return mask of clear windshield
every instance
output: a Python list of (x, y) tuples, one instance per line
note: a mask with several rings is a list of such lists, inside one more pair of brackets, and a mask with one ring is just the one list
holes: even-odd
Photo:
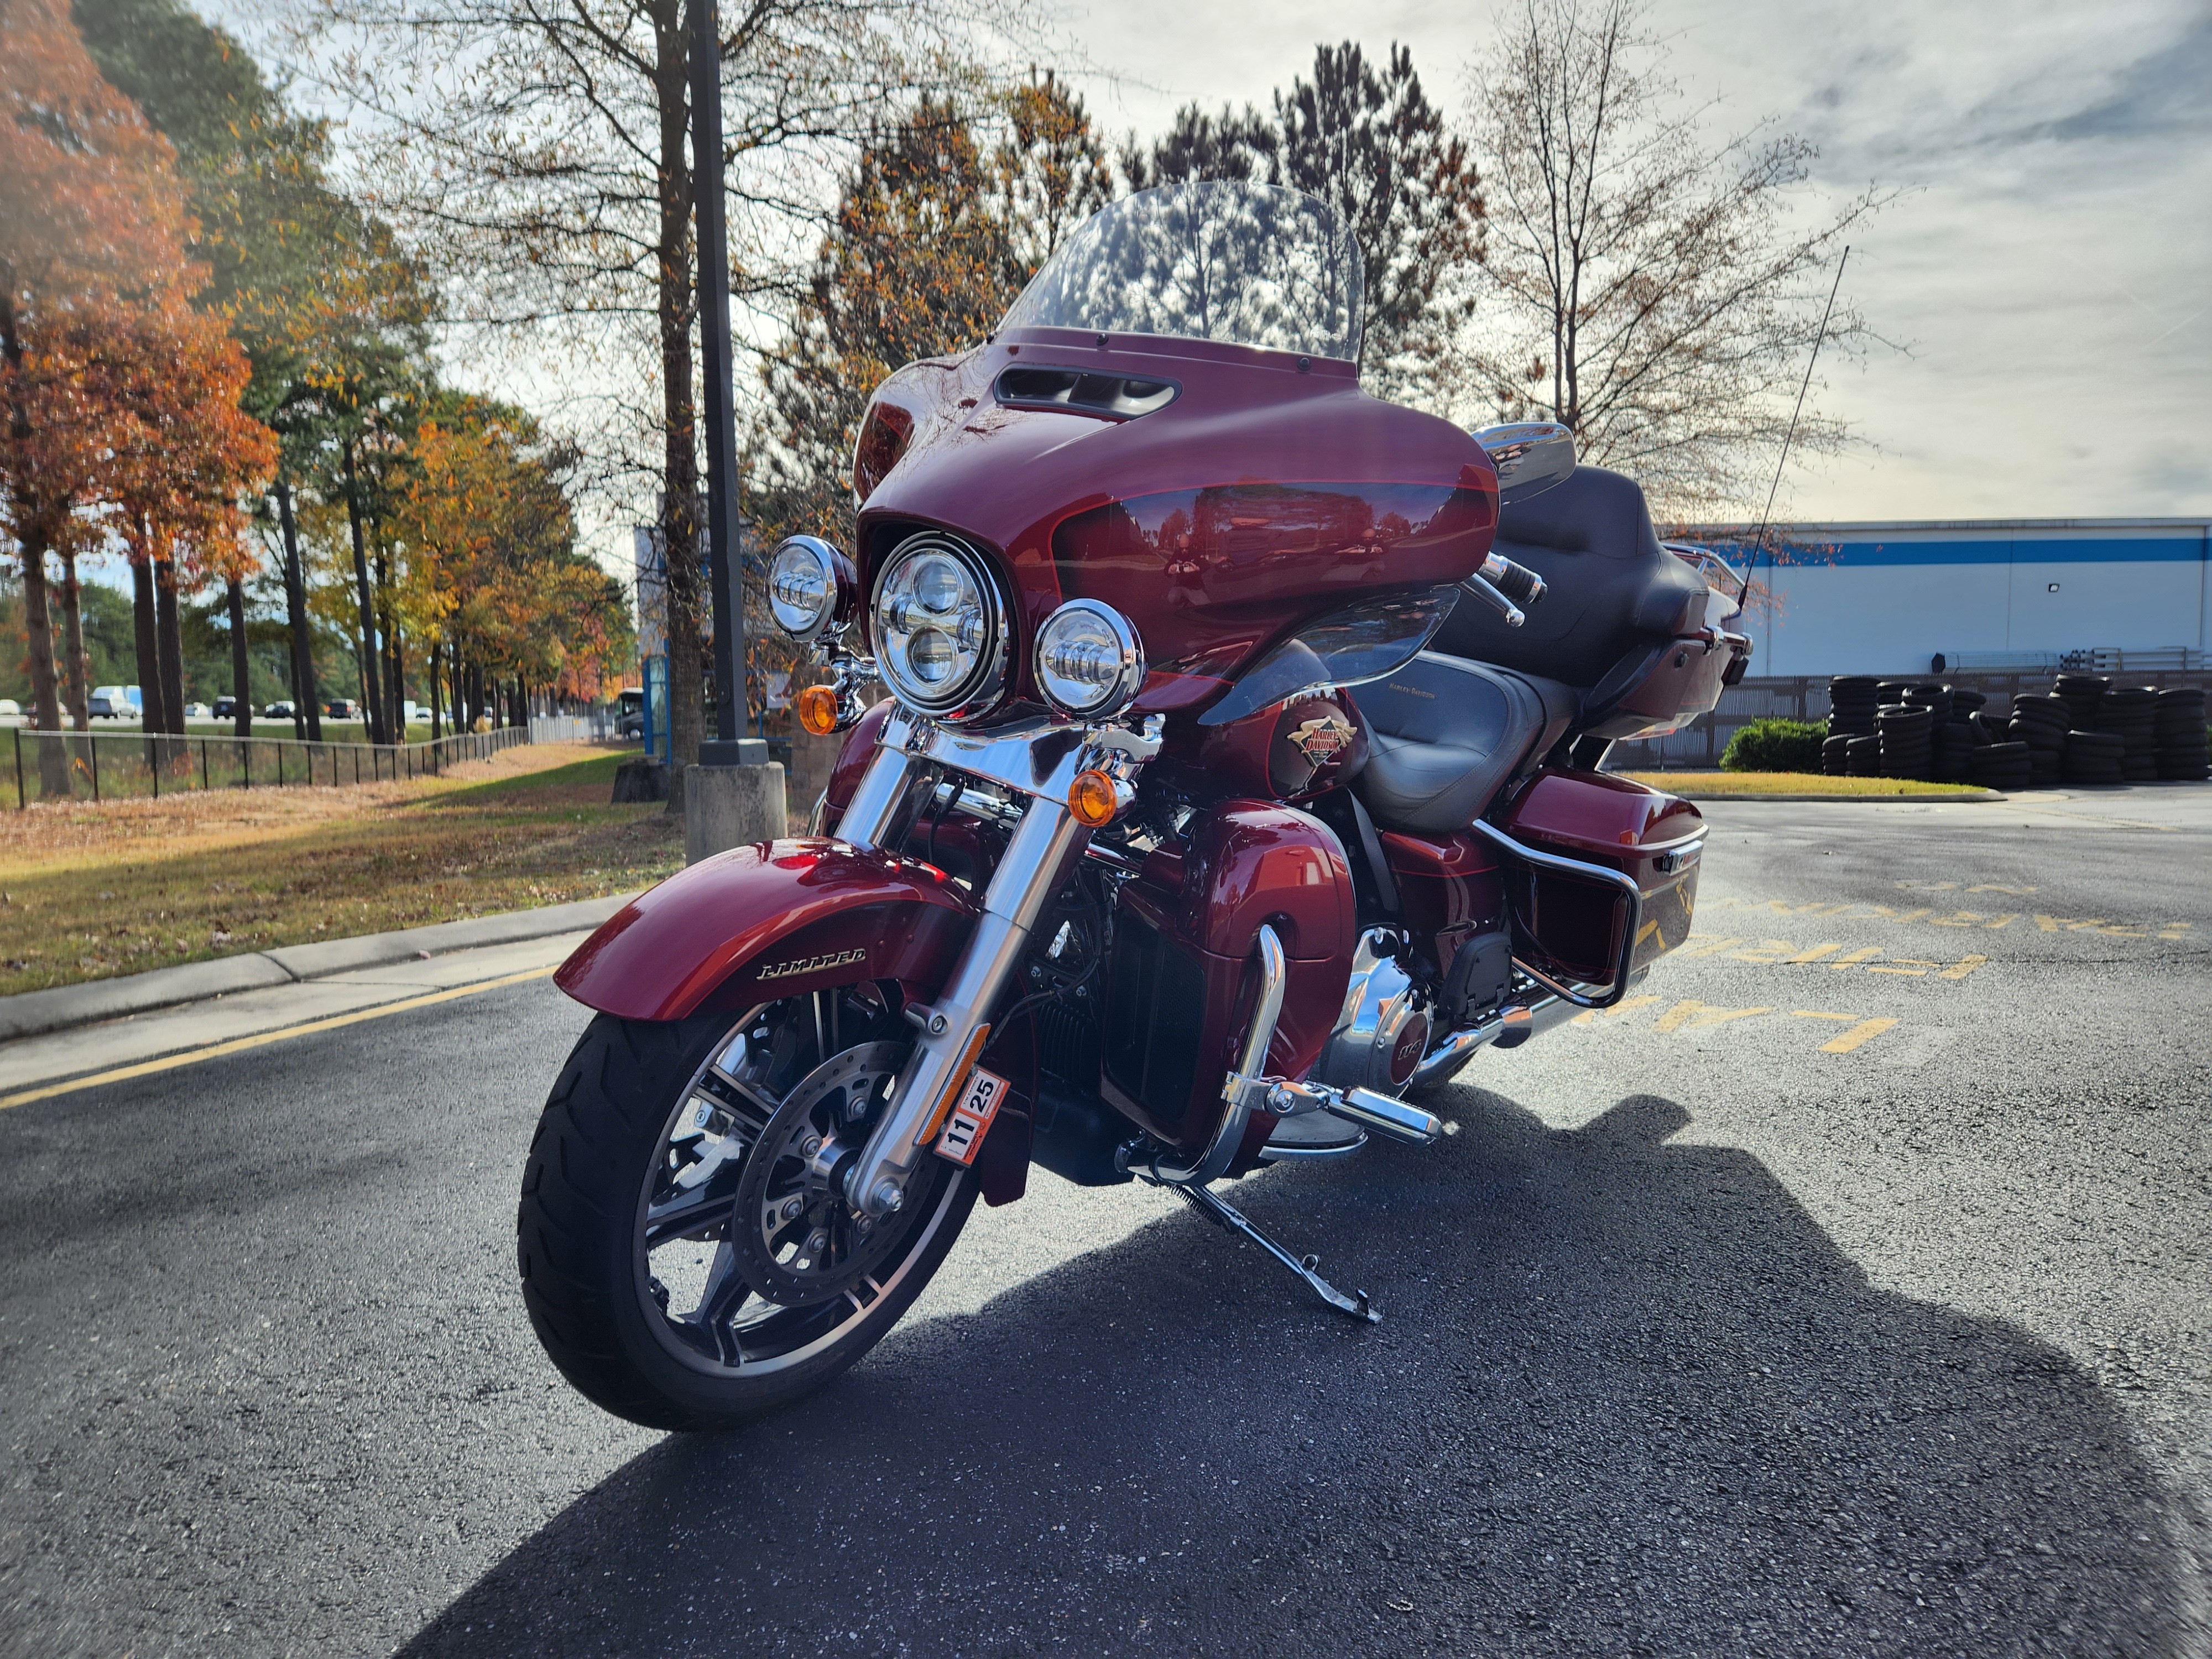
[(1363, 278), (1358, 245), (1334, 209), (1297, 191), (1238, 181), (1182, 182), (1142, 191), (1103, 210), (1081, 225), (1030, 283), (1005, 318), (1001, 329), (1036, 326), (1175, 336), (1356, 362), (1360, 344)]

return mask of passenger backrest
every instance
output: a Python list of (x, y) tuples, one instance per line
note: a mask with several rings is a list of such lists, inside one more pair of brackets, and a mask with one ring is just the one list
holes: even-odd
[(1509, 628), (1492, 608), (1463, 598), (1433, 641), (1431, 649), (1590, 688), (1625, 654), (1660, 638), (1691, 634), (1704, 625), (1706, 586), (1690, 564), (1667, 553), (1658, 541), (1641, 488), (1623, 474), (1579, 465), (1567, 479), (1534, 499), (1504, 508), (1494, 546), (1497, 552), (1538, 572), (1548, 588), (1520, 629)]

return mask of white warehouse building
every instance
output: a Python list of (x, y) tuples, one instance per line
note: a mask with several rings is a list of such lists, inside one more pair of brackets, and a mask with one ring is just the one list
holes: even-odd
[[(2212, 642), (2212, 519), (2117, 519), (2112, 520), (1865, 523), (1790, 526), (1771, 536), (1779, 556), (1759, 556), (1754, 574), (1772, 596), (1737, 623), (1755, 639), (1751, 678), (1822, 678), (1840, 673), (1925, 678), (1942, 655), (1945, 672), (2051, 673), (2067, 658), (2102, 669), (2201, 669)], [(1684, 538), (1721, 552), (1741, 572), (1752, 535), (1738, 528)]]

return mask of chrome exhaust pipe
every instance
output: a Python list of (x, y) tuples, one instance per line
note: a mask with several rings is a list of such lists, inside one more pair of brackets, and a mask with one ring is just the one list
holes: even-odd
[(1450, 1035), (1416, 1066), (1407, 1085), (1408, 1091), (1450, 1080), (1470, 1060), (1477, 1050), (1503, 1035), (1506, 1022), (1501, 1014)]
[(1450, 1081), (1480, 1048), (1489, 1045), (1506, 1048), (1518, 1046), (1531, 1036), (1572, 1017), (1577, 1011), (1576, 1006), (1547, 991), (1523, 1003), (1512, 1004), (1468, 1028), (1452, 1033), (1418, 1065), (1406, 1086), (1407, 1091)]

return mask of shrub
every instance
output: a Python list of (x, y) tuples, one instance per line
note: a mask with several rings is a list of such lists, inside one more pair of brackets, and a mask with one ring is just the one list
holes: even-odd
[(1821, 745), (1828, 732), (1825, 723), (1781, 719), (1763, 719), (1749, 722), (1735, 732), (1720, 759), (1721, 769), (1732, 771), (1819, 773), (1821, 769)]

